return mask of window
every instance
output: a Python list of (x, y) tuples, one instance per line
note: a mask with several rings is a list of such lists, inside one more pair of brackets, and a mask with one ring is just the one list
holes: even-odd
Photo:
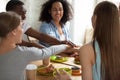
[(84, 43), (84, 39), (85, 33), (87, 27), (92, 27), (91, 24), (91, 18), (95, 4), (96, 4), (96, 1), (94, 0), (81, 0), (83, 1), (79, 0), (72, 0), (72, 4), (74, 9), (74, 20), (73, 18), (72, 23), (70, 27), (70, 31), (72, 36), (72, 41), (77, 44), (80, 45)]
[(6, 4), (6, 3), (10, 0), (0, 0), (0, 12), (7, 11), (5, 10)]
[[(86, 30), (90, 30), (88, 29), (92, 28), (91, 21), (92, 14), (95, 6), (96, 6), (96, 4), (102, 1), (106, 1), (104, 0), (70, 0), (72, 5), (74, 9), (74, 18), (71, 23), (70, 30), (71, 33), (70, 33), (72, 37), (72, 41), (77, 44), (80, 45), (80, 44), (84, 44), (85, 38), (86, 37)], [(106, 0), (109, 1), (113, 2), (117, 5), (117, 7), (120, 1), (118, 0)], [(87, 35), (89, 38), (90, 36), (91, 35)]]

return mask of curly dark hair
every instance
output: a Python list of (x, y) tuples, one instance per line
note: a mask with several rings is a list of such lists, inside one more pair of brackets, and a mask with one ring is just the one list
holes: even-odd
[(73, 9), (71, 5), (66, 1), (68, 0), (48, 0), (47, 2), (42, 5), (41, 11), (39, 19), (39, 21), (45, 21), (49, 23), (52, 19), (51, 15), (49, 14), (49, 10), (51, 10), (52, 6), (53, 3), (57, 2), (61, 2), (63, 7), (64, 13), (62, 18), (60, 22), (64, 24), (68, 21), (73, 17)]

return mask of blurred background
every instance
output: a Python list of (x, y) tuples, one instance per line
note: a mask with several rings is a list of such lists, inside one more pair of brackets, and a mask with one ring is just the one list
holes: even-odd
[[(91, 23), (91, 19), (94, 8), (96, 5), (97, 4), (102, 1), (104, 1), (106, 0), (72, 0), (68, 0), (72, 6), (74, 10), (74, 17), (71, 21), (66, 24), (67, 25), (69, 26), (70, 34), (73, 42), (78, 45), (82, 45), (89, 42), (91, 40), (92, 36), (92, 31), (93, 31)], [(27, 15), (26, 13), (27, 18), (26, 18), (29, 23), (34, 29), (39, 30), (40, 24), (40, 22), (38, 21), (40, 13), (40, 10), (43, 3), (47, 1), (48, 0), (20, 0), (24, 2), (26, 10), (27, 10)], [(5, 10), (6, 3), (10, 0), (0, 0), (0, 12), (6, 11)], [(120, 2), (120, 0), (107, 0), (106, 1), (109, 1), (114, 2), (118, 7), (118, 5)]]

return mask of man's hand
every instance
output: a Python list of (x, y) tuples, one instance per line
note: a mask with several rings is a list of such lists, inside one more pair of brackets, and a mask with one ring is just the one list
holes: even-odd
[(72, 46), (69, 47), (63, 52), (68, 53), (78, 53), (78, 52), (80, 48), (81, 47), (70, 47)]
[(72, 47), (76, 47), (76, 44), (72, 43), (74, 42), (68, 41), (64, 40), (66, 41), (61, 41), (61, 44), (66, 44)]

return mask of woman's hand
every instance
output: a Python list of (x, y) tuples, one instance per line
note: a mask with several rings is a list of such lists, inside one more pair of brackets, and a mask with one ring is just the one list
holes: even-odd
[(68, 53), (78, 53), (80, 48), (81, 47), (72, 47), (70, 46), (63, 52)]
[(64, 70), (56, 70), (55, 80), (64, 80), (62, 79), (67, 80), (72, 80), (69, 74)]

